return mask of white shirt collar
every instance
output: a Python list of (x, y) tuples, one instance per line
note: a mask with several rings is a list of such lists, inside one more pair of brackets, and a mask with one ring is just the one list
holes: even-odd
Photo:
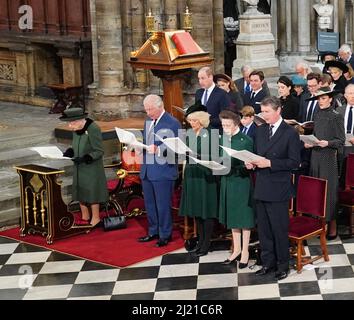
[(214, 82), (213, 83), (211, 86), (212, 87), (210, 87), (207, 89), (206, 89), (208, 92), (208, 97), (209, 99), (210, 95), (216, 86)]
[(261, 87), (259, 90), (255, 91), (252, 89), (252, 94), (254, 91), (256, 95), (264, 88)]
[(278, 129), (283, 121), (283, 119), (281, 116), (280, 119), (274, 124), (273, 125), (273, 136), (275, 133)]

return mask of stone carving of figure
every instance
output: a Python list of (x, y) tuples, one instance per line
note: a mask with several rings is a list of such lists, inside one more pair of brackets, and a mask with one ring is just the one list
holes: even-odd
[(316, 12), (317, 12), (318, 16), (318, 28), (321, 30), (331, 29), (334, 6), (328, 3), (328, 0), (320, 0), (319, 3), (315, 4), (313, 7)]
[(247, 10), (244, 14), (247, 15), (257, 14), (256, 15), (262, 14), (258, 11), (257, 7), (259, 0), (242, 0), (245, 2), (249, 4)]

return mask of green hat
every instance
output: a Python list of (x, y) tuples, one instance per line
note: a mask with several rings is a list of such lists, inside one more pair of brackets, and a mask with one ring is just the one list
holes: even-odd
[(320, 97), (326, 95), (330, 96), (328, 97), (332, 97), (337, 94), (338, 94), (338, 92), (333, 90), (329, 87), (321, 87), (312, 98), (306, 99), (306, 101), (311, 101), (316, 100)]
[(87, 112), (86, 114), (82, 108), (70, 108), (65, 110), (64, 110), (63, 114), (59, 119), (62, 121), (68, 121), (66, 122), (74, 121), (86, 118), (88, 114)]
[(198, 100), (195, 104), (189, 107), (186, 112), (185, 117), (187, 117), (191, 114), (195, 112), (207, 112), (207, 107), (202, 104), (200, 100)]
[(302, 77), (298, 75), (293, 75), (291, 79), (294, 86), (307, 86), (307, 80)]

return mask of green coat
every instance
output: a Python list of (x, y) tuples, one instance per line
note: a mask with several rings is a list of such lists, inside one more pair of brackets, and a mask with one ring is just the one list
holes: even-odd
[[(193, 217), (199, 217), (204, 219), (211, 218), (217, 218), (218, 204), (218, 190), (217, 181), (211, 170), (201, 165), (193, 163), (191, 159), (185, 166), (181, 200), (179, 215)], [(211, 147), (211, 139), (210, 130), (203, 128), (197, 137), (191, 128), (187, 132), (187, 137), (186, 141), (188, 146), (196, 153), (200, 155), (202, 160), (211, 160), (211, 152), (218, 153), (218, 149), (214, 147), (213, 151)]]
[(103, 156), (104, 154), (102, 142), (102, 136), (100, 128), (90, 119), (87, 119), (85, 126), (82, 130), (76, 131), (73, 134), (73, 140), (72, 147), (74, 151), (74, 157), (81, 157), (87, 154), (93, 158), (93, 162), (89, 164), (85, 163), (81, 163), (77, 165), (74, 165), (73, 175), (72, 198), (75, 201), (79, 201), (83, 203), (93, 204), (96, 203), (105, 203), (108, 199), (108, 193), (106, 183), (106, 178), (103, 163)]
[[(253, 228), (255, 224), (254, 217), (254, 212), (252, 206), (252, 192), (251, 181), (249, 173), (245, 167), (243, 162), (235, 158), (231, 158), (231, 168), (228, 174), (221, 177), (219, 212), (219, 221), (230, 229), (248, 229)], [(238, 151), (245, 150), (253, 152), (253, 142), (251, 138), (240, 132), (231, 138), (231, 146), (229, 142), (224, 144), (225, 146)], [(227, 161), (230, 161), (230, 157), (226, 156), (224, 163), (227, 167)], [(220, 145), (223, 145), (223, 139), (220, 139)], [(225, 141), (229, 141), (229, 138), (225, 137)]]

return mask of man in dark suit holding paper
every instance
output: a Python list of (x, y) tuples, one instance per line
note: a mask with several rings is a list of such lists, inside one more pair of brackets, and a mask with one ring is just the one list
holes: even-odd
[(140, 176), (142, 183), (145, 204), (149, 225), (148, 234), (138, 239), (139, 242), (148, 242), (157, 239), (156, 247), (166, 246), (172, 237), (172, 224), (171, 203), (174, 183), (178, 176), (178, 170), (175, 155), (167, 151), (166, 146), (154, 135), (157, 134), (161, 139), (174, 137), (178, 137), (178, 131), (181, 127), (180, 122), (164, 110), (164, 105), (162, 99), (156, 95), (148, 95), (144, 100), (143, 104), (148, 117), (144, 125), (144, 136), (143, 143), (149, 147), (143, 152), (143, 163), (141, 167)]
[(198, 76), (199, 82), (201, 89), (197, 90), (195, 97), (195, 103), (201, 101), (202, 105), (207, 106), (207, 111), (210, 115), (210, 125), (212, 129), (217, 129), (221, 130), (221, 123), (219, 117), (219, 113), (231, 105), (231, 101), (229, 97), (225, 91), (217, 87), (214, 81), (214, 77), (212, 69), (209, 67), (204, 67), (198, 71)]
[(293, 128), (285, 123), (281, 116), (281, 103), (279, 99), (275, 97), (270, 97), (263, 100), (261, 104), (262, 115), (267, 123), (257, 128), (255, 142), (255, 151), (257, 155), (264, 157), (264, 159), (246, 165), (248, 169), (256, 169), (256, 179), (254, 197), (256, 201), (256, 207), (258, 231), (261, 249), (262, 268), (256, 272), (256, 275), (264, 275), (276, 269), (275, 276), (276, 280), (281, 280), (287, 277), (289, 270), (289, 252), (288, 231), (289, 219), (288, 208), (289, 200), (292, 196), (294, 191), (291, 179), (291, 170), (298, 168), (300, 164), (300, 143), (299, 136)]

